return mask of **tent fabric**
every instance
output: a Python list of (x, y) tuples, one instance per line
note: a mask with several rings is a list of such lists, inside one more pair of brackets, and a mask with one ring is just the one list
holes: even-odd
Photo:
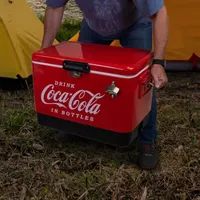
[[(200, 6), (200, 0), (184, 0), (186, 1), (180, 0), (166, 0), (165, 3), (168, 11), (170, 24), (170, 28), (169, 39), (166, 51), (166, 59), (169, 61), (193, 61), (193, 59), (199, 59), (196, 57), (200, 57), (200, 14), (199, 10)], [(115, 40), (110, 46), (120, 46), (119, 41)], [(70, 39), (70, 41), (77, 41), (79, 32), (75, 36)]]
[(200, 1), (198, 0), (173, 0), (175, 1), (170, 0), (166, 0), (165, 3), (168, 11), (170, 23), (170, 32), (168, 45), (167, 49), (167, 53), (166, 55), (168, 60), (189, 60), (193, 55), (194, 54), (199, 57), (200, 57), (200, 23), (199, 18), (200, 20), (200, 14), (199, 10), (200, 6)]
[(32, 73), (31, 57), (33, 52), (38, 50), (41, 45), (43, 33), (43, 25), (29, 6), (26, 0), (13, 0), (10, 3), (9, 0), (0, 0), (0, 44), (1, 42), (0, 49), (0, 77), (6, 78), (17, 79), (18, 74), (21, 78), (25, 78), (31, 75)]

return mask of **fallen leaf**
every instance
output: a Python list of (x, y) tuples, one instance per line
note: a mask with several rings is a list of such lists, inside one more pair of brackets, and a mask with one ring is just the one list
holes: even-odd
[(175, 153), (179, 153), (180, 154), (184, 148), (183, 145), (179, 145), (178, 147), (174, 149)]
[(42, 145), (35, 143), (34, 142), (33, 147), (34, 149), (40, 151), (44, 150), (44, 147)]
[(142, 195), (141, 200), (146, 200), (147, 198), (147, 187), (145, 187)]
[(174, 106), (174, 104), (172, 105), (165, 105), (160, 107), (159, 112), (166, 110)]
[(20, 200), (24, 200), (26, 196), (26, 191), (27, 191), (26, 187), (23, 186), (22, 189), (20, 196)]

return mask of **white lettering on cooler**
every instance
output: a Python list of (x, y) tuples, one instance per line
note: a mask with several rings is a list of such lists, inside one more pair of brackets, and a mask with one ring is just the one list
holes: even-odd
[[(54, 85), (52, 84), (48, 84), (43, 90), (41, 94), (41, 100), (44, 104), (55, 105), (62, 107), (67, 109), (68, 108), (71, 110), (80, 111), (78, 112), (84, 111), (85, 113), (97, 115), (100, 111), (101, 104), (97, 103), (98, 100), (103, 98), (104, 97), (104, 93), (102, 96), (99, 92), (95, 94), (87, 90), (79, 90), (74, 93), (65, 92), (57, 91), (54, 89)], [(89, 101), (84, 100), (84, 99), (88, 94), (90, 98)], [(67, 103), (68, 105), (65, 104)]]
[(54, 85), (62, 87), (71, 88), (75, 89), (73, 88), (75, 88), (75, 84), (64, 82), (56, 81), (55, 80)]
[[(82, 115), (81, 113), (81, 115), (71, 112), (63, 110), (60, 111), (61, 115), (70, 117), (83, 120), (85, 121), (89, 121), (93, 122), (94, 121), (94, 117), (91, 117), (87, 115)], [(52, 108), (51, 111), (52, 112), (54, 113), (54, 110), (56, 109)]]

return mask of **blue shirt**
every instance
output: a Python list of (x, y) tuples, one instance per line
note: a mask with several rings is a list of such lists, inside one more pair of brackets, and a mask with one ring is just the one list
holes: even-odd
[[(158, 11), (164, 6), (164, 0), (74, 0), (79, 7), (83, 14), (85, 20), (90, 28), (95, 31), (99, 34), (103, 36), (115, 35), (121, 32), (135, 23), (140, 20), (142, 22), (146, 22), (150, 21), (150, 16), (154, 15)], [(68, 0), (46, 0), (47, 6), (52, 7), (58, 7), (65, 6)]]

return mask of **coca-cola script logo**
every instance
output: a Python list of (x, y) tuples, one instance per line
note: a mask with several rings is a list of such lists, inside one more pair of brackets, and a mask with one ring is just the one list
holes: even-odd
[(86, 90), (79, 90), (74, 93), (66, 92), (65, 90), (64, 92), (55, 89), (55, 85), (53, 84), (48, 84), (43, 90), (41, 94), (41, 100), (44, 104), (55, 105), (59, 106), (59, 107), (68, 109), (80, 112), (84, 110), (85, 113), (97, 115), (100, 111), (101, 104), (97, 103), (98, 100), (103, 98), (104, 94), (97, 93), (95, 94), (90, 91)]

